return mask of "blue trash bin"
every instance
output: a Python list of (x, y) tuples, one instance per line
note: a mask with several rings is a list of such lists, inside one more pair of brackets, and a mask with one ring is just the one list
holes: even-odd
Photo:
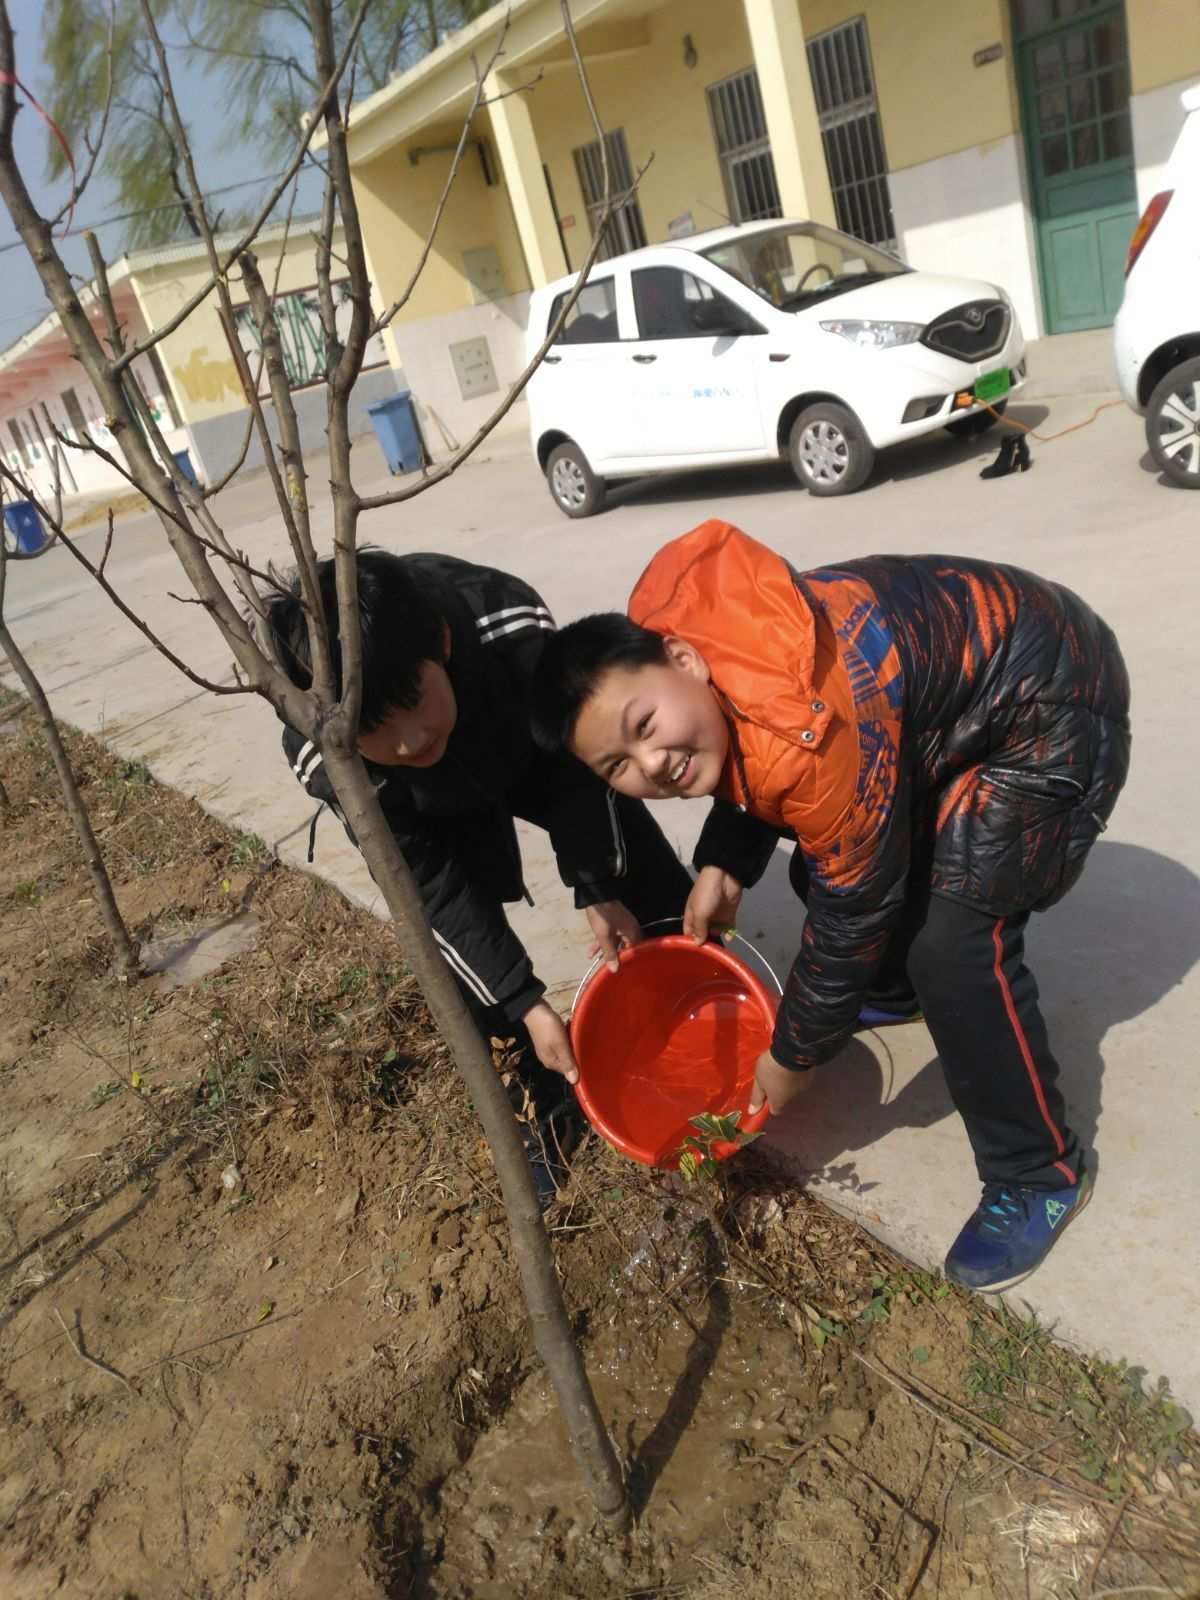
[(35, 554), (46, 544), (46, 535), (36, 508), (29, 501), (15, 501), (4, 504), (4, 520), (14, 538), (17, 551), (26, 554)]
[(391, 474), (397, 474), (416, 471), (426, 463), (426, 455), (412, 400), (411, 390), (401, 390), (396, 394), (366, 407)]
[(178, 452), (173, 452), (172, 457), (177, 467), (185, 480), (194, 487), (200, 487), (198, 478), (190, 456), (190, 452), (186, 449)]

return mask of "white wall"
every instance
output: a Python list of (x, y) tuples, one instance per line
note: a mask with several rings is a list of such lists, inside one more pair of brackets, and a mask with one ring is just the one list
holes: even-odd
[[(413, 392), (428, 449), (437, 457), (463, 442), (490, 416), (523, 369), (530, 293), (524, 292), (419, 321), (393, 323), (391, 332), (403, 374), (403, 384)], [(479, 336), (487, 339), (499, 387), (497, 392), (463, 400), (448, 347)], [(523, 397), (508, 415), (511, 427), (525, 424), (525, 405)]]
[(1001, 285), (1013, 299), (1026, 339), (1042, 334), (1035, 242), (1025, 194), (1023, 160), (1018, 137), (1011, 136), (891, 173), (888, 179), (901, 256), (914, 268), (984, 279)]
[(1184, 114), (1180, 98), (1183, 92), (1197, 83), (1197, 77), (1193, 76), (1131, 97), (1130, 103), (1137, 175), (1138, 207), (1143, 210), (1150, 199), (1161, 189), (1165, 166), (1183, 123)]

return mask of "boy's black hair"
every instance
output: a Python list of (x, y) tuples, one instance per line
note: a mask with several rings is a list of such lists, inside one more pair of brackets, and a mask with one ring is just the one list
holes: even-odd
[[(357, 552), (359, 614), (362, 640), (363, 680), (360, 731), (367, 734), (377, 728), (393, 708), (413, 709), (417, 701), (421, 667), (424, 661), (445, 661), (445, 619), (431, 595), (415, 580), (404, 558), (380, 549), (366, 548)], [(312, 666), (298, 574), (291, 574), (284, 584), (289, 593), (265, 596), (268, 626), (276, 658), (290, 679), (303, 690), (312, 684)], [(332, 557), (317, 563), (318, 583), (329, 632), (336, 691), (341, 694), (342, 675), (334, 564)]]
[(634, 668), (668, 662), (663, 636), (638, 625), (618, 611), (585, 616), (548, 637), (541, 656), (531, 699), (531, 723), (535, 740), (544, 750), (557, 751), (567, 749), (585, 704), (598, 687), (603, 674), (614, 668)]

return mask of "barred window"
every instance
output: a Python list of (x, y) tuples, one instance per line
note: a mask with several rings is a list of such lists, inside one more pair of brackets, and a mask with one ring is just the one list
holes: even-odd
[[(609, 188), (614, 200), (614, 209), (608, 219), (598, 257), (602, 260), (645, 246), (647, 239), (639, 205), (634, 189), (634, 176), (623, 129), (616, 129), (607, 134), (604, 142), (607, 152)], [(604, 151), (599, 140), (574, 150), (574, 159), (593, 237), (597, 229), (605, 206)]]
[(783, 216), (756, 69), (750, 68), (707, 88), (707, 94), (731, 217), (737, 223)]
[(865, 20), (859, 17), (811, 38), (806, 48), (838, 226), (843, 232), (889, 249), (895, 245), (895, 234), (882, 133)]

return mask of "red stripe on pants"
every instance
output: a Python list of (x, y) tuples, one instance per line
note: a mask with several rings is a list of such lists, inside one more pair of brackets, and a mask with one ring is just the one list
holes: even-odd
[[(1003, 952), (1001, 938), (1004, 922), (1003, 917), (994, 924), (992, 939), (995, 955), (993, 971), (1000, 988), (1006, 1012), (1021, 1053), (1043, 1121), (1054, 1139), (1057, 1153), (1062, 1156), (1065, 1146), (1062, 1134), (1049, 1114), (1041, 1084), (1024, 1031), (1020, 1023), (1009, 985), (1002, 968)], [(1053, 1164), (1064, 1173), (1072, 1187), (1078, 1182), (1077, 1176), (1065, 1162), (1058, 1161)]]

